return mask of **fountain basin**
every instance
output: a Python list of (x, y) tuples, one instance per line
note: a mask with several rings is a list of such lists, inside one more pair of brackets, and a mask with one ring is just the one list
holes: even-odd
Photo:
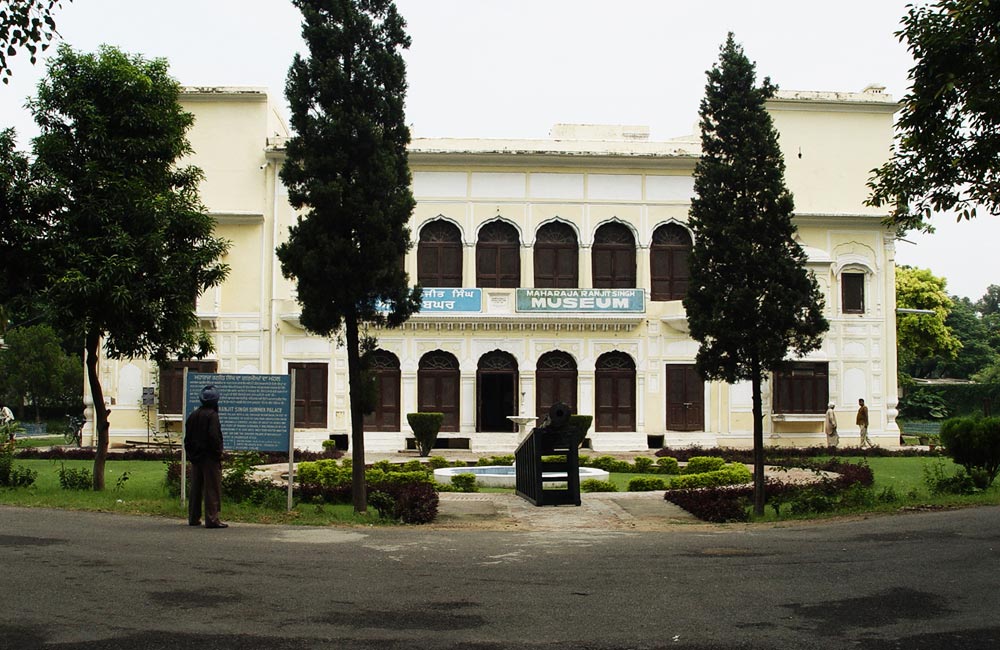
[[(437, 482), (450, 485), (452, 477), (458, 474), (475, 474), (477, 484), (481, 487), (497, 487), (512, 488), (516, 487), (516, 481), (515, 466), (475, 466), (473, 467), (455, 467), (443, 468), (434, 470), (434, 477)], [(593, 479), (604, 481), (609, 480), (609, 472), (589, 467), (579, 467), (580, 480)], [(566, 482), (566, 472), (544, 472), (543, 477), (543, 482)]]

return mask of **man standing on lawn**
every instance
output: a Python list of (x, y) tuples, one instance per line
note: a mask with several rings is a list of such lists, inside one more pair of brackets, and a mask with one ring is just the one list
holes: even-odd
[(868, 409), (863, 399), (858, 399), (859, 407), (856, 419), (856, 423), (859, 427), (860, 433), (860, 447), (863, 448), (867, 446), (871, 447), (874, 446), (868, 436), (869, 417), (868, 413)]
[(188, 417), (186, 424), (184, 445), (188, 460), (192, 463), (193, 471), (188, 510), (188, 525), (193, 526), (201, 525), (202, 501), (204, 502), (205, 528), (225, 528), (229, 526), (219, 520), (219, 514), (221, 499), (221, 482), (222, 476), (221, 463), (223, 452), (223, 440), (218, 410), (219, 392), (212, 384), (202, 390), (200, 396), (201, 406)]

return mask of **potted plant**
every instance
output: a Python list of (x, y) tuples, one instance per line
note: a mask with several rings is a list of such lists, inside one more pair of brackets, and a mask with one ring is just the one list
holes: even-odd
[(407, 413), (407, 421), (414, 433), (420, 457), (428, 457), (433, 448), (441, 426), (443, 421), (444, 414), (436, 412)]

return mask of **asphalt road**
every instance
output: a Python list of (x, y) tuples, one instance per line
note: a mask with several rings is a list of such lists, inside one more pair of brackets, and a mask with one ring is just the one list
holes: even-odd
[(680, 525), (662, 532), (581, 530), (520, 532), (399, 528), (317, 528), (235, 525), (223, 531), (192, 528), (177, 520), (0, 507), (0, 649), (113, 649), (358, 648), (567, 648), (590, 649), (659, 648), (720, 649), (755, 648), (976, 649), (999, 648), (1000, 507), (777, 527)]

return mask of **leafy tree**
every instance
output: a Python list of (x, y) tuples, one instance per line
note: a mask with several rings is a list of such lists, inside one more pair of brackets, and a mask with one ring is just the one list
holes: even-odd
[(28, 102), (41, 133), (33, 142), (35, 157), (60, 201), (46, 217), (45, 254), (47, 285), (42, 298), (49, 307), (52, 325), (84, 341), (88, 381), (95, 406), (97, 453), (94, 468), (94, 488), (102, 491), (110, 427), (97, 365), (102, 345), (109, 358), (149, 357), (159, 362), (175, 356), (204, 356), (212, 346), (193, 313), (198, 293), (221, 282), (229, 269), (218, 261), (228, 244), (212, 236), (214, 222), (200, 203), (197, 187), (202, 175), (198, 168), (178, 165), (178, 159), (192, 151), (185, 135), (194, 118), (179, 105), (179, 84), (169, 76), (165, 59), (146, 60), (105, 46), (96, 54), (77, 53), (64, 44), (49, 64), (47, 77), (38, 86), (37, 97)]
[(897, 308), (927, 310), (934, 312), (930, 314), (899, 313), (896, 318), (897, 334), (897, 354), (900, 368), (907, 372), (920, 371), (920, 360), (937, 356), (946, 359), (955, 359), (962, 345), (945, 322), (953, 304), (945, 290), (947, 280), (933, 275), (930, 270), (901, 266), (896, 270), (896, 296)]
[(420, 306), (420, 288), (411, 289), (401, 262), (411, 243), (407, 224), (414, 208), (406, 148), (411, 136), (404, 122), (405, 64), (400, 51), (410, 44), (403, 20), (390, 0), (293, 0), (304, 16), (302, 32), (310, 57), (296, 55), (290, 68), (286, 88), (295, 135), (288, 143), (286, 161), (280, 173), (292, 205), (306, 213), (290, 228), (289, 239), (276, 250), (285, 276), (296, 280), (303, 327), (321, 336), (345, 333), (348, 361), (352, 427), (353, 499), (355, 511), (366, 512), (363, 422), (365, 395), (361, 355), (375, 343), (363, 330), (366, 325), (399, 326)]
[(719, 63), (709, 71), (706, 92), (700, 106), (703, 151), (694, 171), (695, 192), (689, 222), (696, 236), (691, 256), (691, 281), (684, 303), (692, 337), (700, 343), (695, 363), (703, 378), (731, 382), (750, 380), (752, 384), (754, 427), (755, 513), (763, 514), (763, 414), (761, 386), (766, 374), (780, 366), (790, 352), (801, 356), (819, 347), (829, 324), (822, 315), (823, 300), (814, 277), (805, 269), (806, 255), (793, 238), (797, 229), (792, 222), (793, 198), (784, 185), (784, 165), (776, 131), (764, 105), (777, 89), (767, 78), (757, 87), (755, 68), (730, 33), (721, 51)]
[(11, 329), (5, 340), (6, 348), (0, 351), (0, 387), (7, 403), (21, 405), (20, 419), (25, 419), (23, 409), (26, 404), (33, 405), (35, 421), (40, 421), (40, 407), (60, 405), (66, 406), (82, 404), (80, 385), (82, 364), (79, 358), (64, 351), (61, 347), (58, 335), (50, 326), (44, 324)]
[(8, 129), (0, 131), (0, 338), (6, 332), (9, 322), (22, 322), (28, 319), (28, 315), (37, 316), (37, 306), (33, 304), (32, 297), (41, 284), (42, 268), (39, 246), (44, 222), (35, 215), (46, 213), (53, 197), (39, 177), (38, 167), (32, 165), (28, 156), (16, 149), (14, 130)]
[(933, 211), (955, 211), (965, 219), (975, 216), (976, 206), (982, 206), (994, 215), (1000, 215), (1000, 138), (1000, 77), (995, 73), (1000, 67), (1000, 4), (978, 0), (938, 0), (932, 4), (911, 4), (896, 36), (907, 45), (916, 63), (910, 71), (911, 87), (901, 102), (893, 159), (874, 171), (869, 202), (872, 206), (893, 205), (889, 220), (900, 229), (931, 229), (927, 221)]
[(996, 314), (1000, 314), (1000, 285), (990, 284), (983, 296), (975, 303), (975, 307), (978, 312), (984, 316)]
[(6, 0), (4, 6), (0, 6), (0, 71), (3, 83), (8, 84), (11, 71), (7, 62), (7, 57), (16, 55), (19, 48), (23, 47), (29, 51), (31, 64), (36, 63), (38, 52), (48, 49), (50, 42), (57, 33), (53, 15), (54, 9), (61, 6), (61, 0)]

